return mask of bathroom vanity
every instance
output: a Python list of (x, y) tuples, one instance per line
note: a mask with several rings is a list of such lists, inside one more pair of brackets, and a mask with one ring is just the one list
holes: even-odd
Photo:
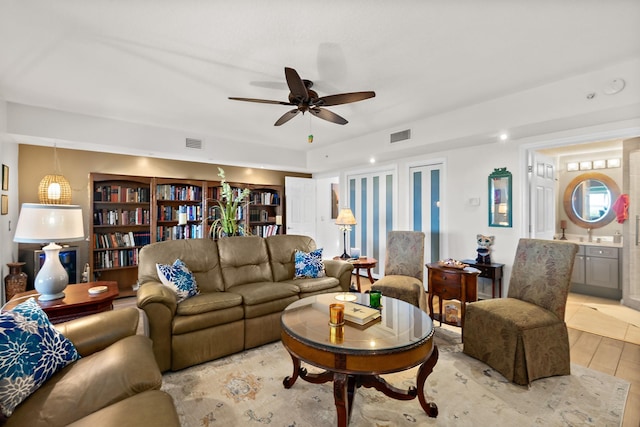
[(622, 256), (620, 244), (595, 244), (585, 243), (579, 245), (579, 250), (576, 256), (573, 270), (571, 291), (600, 297), (619, 300), (622, 296), (621, 283), (621, 262)]

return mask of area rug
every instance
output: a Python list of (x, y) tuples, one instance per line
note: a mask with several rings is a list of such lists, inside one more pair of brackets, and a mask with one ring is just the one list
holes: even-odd
[[(629, 382), (573, 364), (571, 375), (537, 380), (529, 387), (518, 386), (510, 383), (488, 366), (461, 353), (460, 335), (437, 327), (436, 336), (440, 357), (425, 386), (425, 395), (439, 406), (439, 416), (433, 420), (425, 414), (417, 400), (401, 401), (394, 400), (373, 389), (359, 388), (355, 396), (350, 425), (354, 427), (427, 426), (585, 426), (612, 427), (621, 425)], [(336, 412), (334, 404), (332, 384), (311, 384), (300, 379), (287, 391), (281, 381), (292, 372), (291, 358), (279, 342), (163, 376), (163, 390), (172, 395), (183, 427), (234, 426), (271, 426), (296, 427), (336, 425)], [(393, 385), (404, 388), (414, 385), (417, 367), (404, 372), (386, 375), (385, 379)], [(318, 372), (316, 368), (307, 366), (309, 371)]]

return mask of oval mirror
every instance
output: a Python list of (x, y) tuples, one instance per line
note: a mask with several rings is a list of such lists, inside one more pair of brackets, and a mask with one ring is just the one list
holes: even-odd
[(571, 221), (577, 225), (586, 228), (598, 228), (608, 224), (615, 218), (615, 213), (611, 207), (620, 194), (619, 189), (615, 181), (608, 176), (600, 173), (592, 172), (580, 175), (570, 182), (565, 191), (563, 200), (565, 212)]

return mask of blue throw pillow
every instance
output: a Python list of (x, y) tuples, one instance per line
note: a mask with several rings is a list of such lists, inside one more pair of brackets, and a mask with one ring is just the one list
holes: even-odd
[(30, 299), (18, 305), (11, 311), (0, 313), (0, 409), (3, 415), (9, 417), (17, 406), (44, 383), (56, 372), (80, 357), (73, 343), (57, 331), (50, 322), (48, 318), (34, 299)]
[(308, 253), (302, 251), (296, 250), (295, 255), (295, 274), (294, 278), (316, 278), (324, 276), (324, 265), (322, 261), (322, 247), (316, 250)]
[(163, 284), (173, 290), (177, 295), (177, 302), (179, 303), (190, 297), (197, 295), (199, 292), (195, 278), (192, 273), (183, 261), (177, 258), (173, 265), (156, 264), (158, 276)]

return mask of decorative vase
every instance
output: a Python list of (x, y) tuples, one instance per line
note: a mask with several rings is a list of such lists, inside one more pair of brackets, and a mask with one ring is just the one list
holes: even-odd
[(7, 265), (10, 270), (8, 275), (4, 279), (5, 285), (5, 289), (6, 301), (8, 301), (14, 296), (18, 293), (25, 292), (27, 284), (27, 274), (22, 271), (22, 267), (26, 264), (23, 262), (16, 262), (14, 263), (8, 263)]

